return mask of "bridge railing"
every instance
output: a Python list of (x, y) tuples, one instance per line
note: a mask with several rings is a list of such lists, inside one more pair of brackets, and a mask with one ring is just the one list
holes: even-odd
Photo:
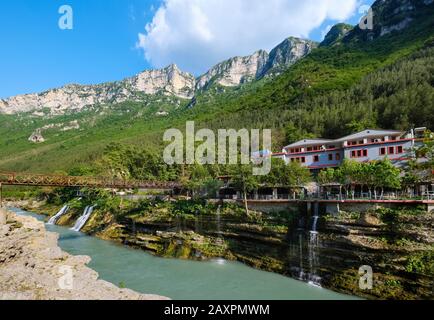
[(139, 188), (172, 189), (180, 186), (175, 182), (142, 181), (136, 180), (130, 180), (116, 179), (104, 177), (92, 177), (74, 176), (52, 175), (48, 175), (27, 173), (5, 172), (0, 172), (0, 183), (7, 185), (17, 185), (40, 186), (79, 187), (117, 188), (123, 188), (128, 189)]

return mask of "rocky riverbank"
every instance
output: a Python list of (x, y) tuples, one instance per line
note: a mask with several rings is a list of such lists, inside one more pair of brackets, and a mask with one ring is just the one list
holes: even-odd
[(0, 209), (0, 236), (0, 300), (128, 300), (156, 300), (167, 299), (162, 296), (141, 294), (128, 289), (121, 289), (112, 284), (102, 280), (98, 280), (98, 273), (86, 266), (90, 262), (90, 258), (85, 256), (72, 256), (62, 251), (57, 245), (58, 235), (45, 230), (44, 224), (31, 217), (18, 216), (13, 213)]
[[(82, 231), (100, 238), (118, 242), (145, 250), (158, 256), (199, 260), (217, 258), (240, 261), (258, 269), (274, 272), (317, 284), (331, 290), (373, 299), (433, 299), (432, 287), (434, 272), (433, 260), (434, 252), (434, 215), (421, 211), (398, 211), (368, 212), (363, 214), (343, 212), (336, 216), (322, 215), (318, 220), (318, 234), (311, 234), (312, 218), (303, 211), (271, 214), (252, 212), (247, 217), (242, 208), (228, 205), (223, 206), (162, 202), (150, 203), (137, 207), (133, 205), (112, 211), (100, 208), (95, 211)], [(359, 268), (365, 265), (372, 266), (374, 286), (372, 290), (364, 290), (359, 287)], [(40, 203), (28, 203), (25, 209), (51, 216), (59, 210), (59, 206)], [(57, 222), (68, 227), (83, 213), (83, 208), (71, 210)]]

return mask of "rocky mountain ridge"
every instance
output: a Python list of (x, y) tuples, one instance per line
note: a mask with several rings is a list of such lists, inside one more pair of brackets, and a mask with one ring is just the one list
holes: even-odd
[(180, 71), (176, 65), (171, 65), (163, 69), (146, 71), (135, 76), (122, 81), (107, 83), (96, 85), (82, 85), (72, 84), (59, 88), (50, 90), (37, 94), (32, 94), (20, 95), (6, 99), (0, 101), (0, 113), (12, 114), (20, 112), (26, 112), (48, 108), (50, 113), (55, 115), (65, 113), (66, 111), (75, 110), (79, 111), (85, 107), (98, 104), (119, 103), (129, 100), (135, 101), (139, 101), (143, 100), (143, 95), (152, 95), (159, 94), (171, 95), (187, 99), (192, 98), (194, 93), (195, 79), (191, 74)]
[(376, 0), (371, 7), (372, 13), (372, 30), (363, 30), (357, 25), (351, 30), (340, 35), (344, 44), (352, 41), (371, 41), (378, 38), (386, 36), (394, 32), (402, 32), (411, 25), (426, 19), (431, 19), (430, 11), (434, 4), (434, 0)]
[[(201, 76), (196, 78), (191, 74), (181, 71), (177, 66), (173, 64), (163, 69), (155, 70), (148, 70), (121, 81), (105, 83), (96, 85), (81, 85), (73, 84), (39, 93), (19, 95), (5, 99), (0, 99), (0, 113), (13, 114), (24, 112), (47, 110), (50, 115), (61, 115), (68, 111), (79, 111), (86, 106), (121, 103), (125, 101), (146, 101), (146, 95), (155, 95), (160, 94), (177, 97), (183, 99), (192, 99), (198, 90), (204, 90), (214, 84), (231, 87), (256, 80), (265, 76), (278, 74), (278, 70), (282, 71), (306, 55), (318, 45), (314, 42), (291, 37), (282, 42), (269, 54), (262, 49), (249, 56), (231, 58), (217, 65)], [(37, 116), (45, 113), (35, 112)]]
[(268, 76), (276, 76), (300, 59), (307, 55), (319, 45), (316, 42), (293, 37), (289, 37), (277, 46), (269, 53), (263, 50), (259, 50), (252, 55), (243, 57), (235, 57), (218, 64), (212, 68), (206, 73), (197, 79), (196, 89), (200, 90), (214, 84), (218, 84), (224, 86), (236, 86), (244, 83), (249, 82)]

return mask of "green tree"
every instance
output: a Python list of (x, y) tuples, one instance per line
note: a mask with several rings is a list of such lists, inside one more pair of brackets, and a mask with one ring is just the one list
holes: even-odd
[(211, 176), (205, 166), (197, 164), (188, 166), (187, 171), (188, 178), (184, 180), (184, 187), (191, 192), (193, 198), (195, 198), (199, 193), (203, 192), (205, 184), (211, 180)]
[(359, 182), (360, 177), (362, 169), (361, 168), (361, 163), (353, 160), (345, 160), (341, 166), (338, 170), (339, 172), (340, 182), (344, 187), (346, 191), (347, 197), (350, 190), (352, 197), (354, 199), (355, 187)]
[(314, 134), (310, 133), (307, 132), (307, 131), (295, 126), (293, 122), (289, 122), (285, 129), (286, 137), (288, 143), (293, 143), (302, 139), (315, 138)]
[(427, 160), (426, 164), (425, 162), (422, 167), (433, 169), (434, 167), (434, 133), (433, 133), (429, 130), (425, 132), (424, 141), (424, 142), (420, 147), (415, 150), (416, 156), (418, 159), (423, 158), (427, 159)]
[[(394, 166), (390, 160), (387, 157), (385, 160), (373, 162), (373, 166), (374, 182), (375, 187), (381, 189), (381, 199), (384, 194), (384, 188), (398, 189), (401, 188), (401, 183), (400, 170)], [(376, 189), (375, 191), (375, 196), (376, 198)]]
[(236, 189), (242, 192), (243, 196), (246, 215), (248, 216), (249, 212), (247, 198), (248, 193), (252, 192), (258, 188), (259, 184), (259, 178), (253, 175), (253, 165), (233, 165), (231, 169), (232, 181), (233, 184)]
[(324, 185), (334, 183), (338, 183), (338, 181), (340, 181), (339, 177), (337, 177), (337, 170), (336, 170), (333, 168), (327, 168), (327, 169), (320, 171), (317, 177), (317, 181), (320, 185)]
[(271, 166), (271, 170), (269, 174), (261, 177), (259, 177), (260, 182), (265, 184), (269, 186), (281, 186), (285, 187), (296, 186), (303, 186), (311, 181), (311, 175), (308, 169), (302, 166), (296, 162), (292, 162), (288, 164), (281, 159), (276, 158), (272, 158)]
[(304, 186), (308, 183), (312, 181), (312, 177), (310, 172), (307, 168), (300, 165), (299, 163), (295, 162), (290, 162), (286, 167), (285, 173), (285, 177), (284, 181), (286, 182), (288, 186)]

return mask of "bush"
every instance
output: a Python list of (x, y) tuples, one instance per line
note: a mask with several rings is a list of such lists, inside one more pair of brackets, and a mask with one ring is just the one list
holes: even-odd
[(400, 209), (380, 208), (376, 210), (376, 212), (382, 221), (386, 223), (390, 223), (395, 222), (402, 216), (409, 216), (422, 215), (426, 213), (425, 211), (420, 209), (421, 208), (409, 209), (404, 208)]
[(173, 203), (172, 213), (176, 216), (180, 216), (191, 215), (195, 216), (201, 213), (207, 213), (209, 212), (209, 208), (207, 208), (205, 201), (199, 200), (191, 200), (193, 201), (185, 200), (180, 200)]
[(430, 275), (434, 275), (434, 253), (432, 252), (425, 252), (425, 253), (414, 255), (409, 258), (408, 259), (405, 268), (407, 272), (423, 274)]

